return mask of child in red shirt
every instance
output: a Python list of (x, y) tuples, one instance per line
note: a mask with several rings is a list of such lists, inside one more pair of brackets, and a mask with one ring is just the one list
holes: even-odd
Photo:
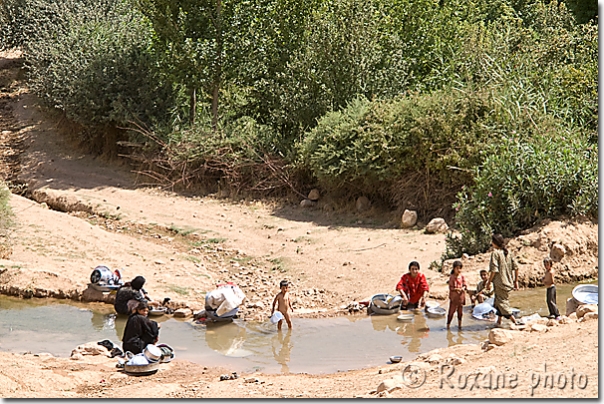
[(462, 262), (457, 260), (453, 264), (453, 268), (449, 280), (449, 297), (450, 301), (447, 319), (447, 330), (449, 327), (455, 313), (457, 311), (458, 323), (458, 327), (461, 328), (463, 309), (465, 302), (465, 292), (467, 288), (466, 282), (464, 276), (460, 274), (463, 266)]
[(401, 309), (406, 310), (415, 309), (424, 306), (426, 297), (429, 291), (429, 287), (425, 275), (420, 272), (420, 265), (416, 260), (409, 263), (409, 272), (403, 275), (397, 284), (396, 289), (400, 293), (402, 300)]

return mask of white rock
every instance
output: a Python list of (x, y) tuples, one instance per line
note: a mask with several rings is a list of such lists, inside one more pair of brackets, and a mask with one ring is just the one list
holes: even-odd
[(451, 365), (458, 365), (462, 364), (466, 362), (464, 359), (457, 357), (451, 357), (447, 359), (447, 363)]
[(513, 331), (497, 328), (490, 330), (488, 338), (489, 338), (489, 342), (498, 346), (503, 345), (512, 340), (514, 335), (512, 332)]
[(431, 234), (438, 233), (443, 233), (447, 231), (448, 230), (448, 226), (443, 218), (433, 218), (428, 224), (425, 228), (425, 233)]
[(538, 332), (542, 333), (548, 331), (548, 327), (546, 325), (542, 324), (534, 323), (536, 324), (531, 324), (530, 329), (531, 327), (531, 331)]
[(71, 357), (69, 358), (72, 360), (83, 360), (84, 358), (82, 354), (78, 353), (72, 353)]
[(256, 301), (258, 302), (253, 303), (253, 307), (256, 308), (260, 309), (264, 309), (265, 307), (264, 303), (260, 301)]
[(401, 223), (401, 227), (404, 228), (410, 228), (414, 226), (417, 222), (417, 213), (414, 211), (409, 210), (405, 210), (402, 216)]
[(559, 319), (559, 324), (568, 324), (570, 323), (570, 319), (566, 316), (561, 316), (560, 321)]

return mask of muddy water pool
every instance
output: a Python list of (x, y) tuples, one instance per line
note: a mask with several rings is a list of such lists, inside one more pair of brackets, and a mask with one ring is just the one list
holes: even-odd
[[(294, 330), (283, 329), (280, 333), (268, 320), (263, 323), (236, 320), (232, 323), (203, 325), (169, 316), (152, 317), (161, 323), (160, 341), (174, 347), (177, 358), (189, 360), (206, 366), (221, 366), (237, 371), (261, 371), (267, 373), (327, 373), (385, 365), (390, 355), (400, 355), (406, 360), (433, 349), (459, 344), (476, 343), (486, 339), (492, 323), (474, 320), (471, 316), (471, 308), (466, 306), (462, 330), (458, 330), (455, 319), (450, 330), (446, 330), (444, 318), (427, 318), (423, 313), (415, 315), (412, 322), (399, 322), (396, 315), (384, 316), (368, 316), (364, 314), (321, 319), (294, 318)], [(24, 300), (0, 295), (0, 350), (18, 353), (29, 351), (35, 353), (47, 352), (60, 357), (67, 357), (76, 346), (85, 342), (109, 339), (120, 346), (126, 319), (115, 315), (112, 306), (98, 303), (78, 303), (64, 300), (42, 299)], [(544, 287), (516, 292), (511, 295), (511, 304), (521, 309), (521, 316), (536, 313), (547, 315)], [(558, 305), (563, 314), (566, 300), (570, 296), (573, 285), (558, 286)]]

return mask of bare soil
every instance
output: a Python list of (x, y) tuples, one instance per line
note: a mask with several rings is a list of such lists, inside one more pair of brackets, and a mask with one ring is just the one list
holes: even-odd
[[(21, 81), (19, 52), (0, 52), (0, 173), (14, 192), (10, 200), (16, 223), (5, 240), (0, 266), (0, 293), (25, 297), (55, 297), (79, 300), (111, 300), (90, 291), (87, 287), (92, 270), (99, 265), (123, 269), (127, 280), (142, 274), (147, 280), (145, 287), (155, 299), (169, 297), (178, 305), (202, 309), (205, 293), (221, 282), (232, 281), (240, 285), (248, 297), (242, 311), (242, 319), (266, 319), (280, 279), (292, 281), (295, 316), (328, 316), (349, 314), (345, 308), (350, 302), (364, 300), (374, 293), (391, 292), (410, 261), (418, 260), (428, 279), (433, 299), (447, 299), (446, 275), (429, 267), (433, 261), (439, 263), (445, 250), (445, 235), (425, 234), (421, 228), (401, 229), (394, 215), (373, 209), (361, 214), (354, 211), (354, 200), (349, 210), (337, 212), (274, 201), (221, 199), (218, 195), (188, 196), (153, 187), (145, 187), (126, 164), (87, 155), (61, 134), (61, 123), (46, 116)], [(212, 369), (177, 359), (153, 376), (134, 379), (115, 371), (115, 359), (90, 355), (76, 361), (41, 355), (0, 353), (4, 365), (0, 371), (0, 392), (3, 397), (348, 397), (360, 396), (423, 397), (484, 397), (484, 390), (438, 388), (438, 363), (430, 365), (424, 387), (396, 390), (391, 393), (371, 393), (390, 371), (400, 372), (407, 364), (393, 365), (383, 371), (372, 369), (318, 376), (306, 375), (245, 375), (234, 381), (219, 381), (219, 375), (229, 369)], [(535, 392), (535, 397), (597, 397), (598, 323), (593, 321), (549, 327), (546, 333), (521, 333), (513, 342), (488, 352), (466, 346), (460, 355), (467, 360), (458, 367), (460, 372), (493, 365), (498, 372), (525, 374), (546, 362), (555, 372), (570, 370), (570, 366), (590, 377), (587, 388), (543, 389)], [(598, 224), (585, 220), (545, 222), (509, 242), (511, 251), (519, 258), (521, 285), (536, 286), (543, 272), (541, 261), (555, 242), (564, 245), (567, 254), (555, 266), (558, 282), (571, 282), (598, 277)], [(478, 281), (478, 270), (488, 267), (488, 254), (462, 258), (467, 279), (472, 285)], [(502, 389), (489, 393), (502, 397), (531, 397), (527, 386), (509, 391)], [(443, 263), (443, 273), (448, 273), (450, 261)], [(256, 377), (258, 381), (245, 382), (245, 377)]]

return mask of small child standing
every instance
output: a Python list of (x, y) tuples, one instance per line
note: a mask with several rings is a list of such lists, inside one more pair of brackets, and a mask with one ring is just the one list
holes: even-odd
[[(288, 290), (289, 288), (289, 284), (287, 280), (280, 281), (280, 287), (281, 291), (276, 295), (272, 305), (271, 316), (275, 313), (275, 305), (277, 305), (277, 310), (282, 313), (284, 318), (288, 326), (291, 330), (292, 326), (290, 313), (290, 309), (293, 313), (293, 308)], [(280, 319), (277, 325), (278, 330), (281, 330), (282, 328), (283, 319)]]
[(463, 307), (465, 303), (465, 291), (467, 287), (465, 279), (461, 272), (463, 264), (458, 260), (453, 262), (453, 268), (449, 280), (449, 297), (450, 301), (447, 319), (447, 330), (449, 327), (455, 313), (457, 311), (458, 323), (458, 327), (461, 328), (463, 312)]
[(546, 301), (548, 306), (549, 314), (549, 318), (560, 319), (560, 314), (556, 302), (556, 287), (554, 283), (553, 263), (551, 257), (545, 257), (543, 262), (545, 269), (545, 273), (542, 280), (546, 288)]

